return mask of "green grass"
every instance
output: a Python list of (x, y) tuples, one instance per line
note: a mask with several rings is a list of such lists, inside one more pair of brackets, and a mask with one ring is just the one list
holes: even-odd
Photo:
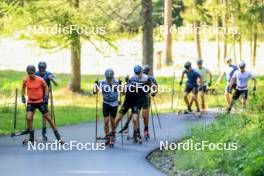
[[(187, 140), (191, 140), (195, 143), (202, 143), (202, 141), (208, 141), (215, 144), (222, 143), (230, 144), (235, 142), (237, 145), (237, 150), (210, 150), (206, 147), (205, 150), (173, 150), (175, 151), (169, 150), (154, 153), (150, 158), (151, 162), (158, 167), (161, 167), (157, 164), (169, 157), (172, 159), (172, 168), (166, 171), (170, 176), (180, 172), (185, 172), (194, 175), (214, 175), (218, 173), (229, 175), (261, 176), (264, 175), (264, 107), (264, 103), (263, 99), (264, 91), (263, 86), (259, 91), (257, 96), (251, 99), (247, 110), (243, 112), (228, 115), (224, 114), (220, 115), (214, 122), (206, 128), (201, 126), (191, 129), (191, 136), (185, 136), (180, 142), (186, 142)], [(263, 77), (259, 79), (263, 81)]]

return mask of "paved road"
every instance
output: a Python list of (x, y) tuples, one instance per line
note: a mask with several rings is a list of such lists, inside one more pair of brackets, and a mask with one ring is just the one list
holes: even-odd
[[(162, 141), (178, 139), (188, 132), (191, 127), (198, 124), (204, 125), (210, 123), (213, 119), (216, 113), (213, 111), (209, 111), (206, 116), (200, 119), (191, 115), (185, 115), (177, 116), (172, 113), (161, 114), (162, 125), (162, 129), (158, 129), (158, 122), (155, 116), (155, 121), (157, 140), (155, 141), (152, 137), (149, 142), (145, 142), (141, 145), (139, 144), (135, 144), (131, 141), (124, 140), (124, 146), (121, 145), (121, 137), (117, 136), (117, 142), (114, 149), (107, 148), (105, 151), (79, 151), (75, 150), (71, 151), (32, 151), (28, 151), (26, 146), (22, 146), (21, 142), (24, 137), (12, 138), (8, 136), (4, 136), (0, 137), (0, 169), (1, 175), (13, 176), (33, 175), (41, 176), (80, 175), (116, 175), (131, 175), (144, 176), (149, 175), (154, 176), (163, 174), (146, 161), (145, 156), (152, 150), (159, 146), (159, 141)], [(65, 141), (76, 141), (84, 143), (90, 142), (94, 142), (95, 130), (94, 122), (85, 124), (62, 127), (60, 129), (62, 135)], [(50, 130), (48, 133), (50, 140), (54, 139)], [(36, 136), (41, 136), (40, 131), (36, 131)], [(102, 129), (102, 125), (101, 121), (98, 129)]]

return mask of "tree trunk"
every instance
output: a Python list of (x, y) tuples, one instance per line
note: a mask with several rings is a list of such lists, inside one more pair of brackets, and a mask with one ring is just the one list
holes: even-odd
[(223, 2), (225, 6), (225, 11), (223, 19), (223, 26), (225, 31), (224, 32), (224, 58), (228, 57), (227, 56), (227, 33), (226, 35), (227, 28), (228, 14), (227, 9), (228, 11), (228, 4), (227, 0), (223, 0)]
[[(76, 31), (73, 35), (73, 38), (71, 44), (71, 79), (69, 87), (73, 92), (80, 92), (81, 88), (81, 46), (80, 37), (78, 33)], [(79, 7), (79, 0), (73, 0), (71, 1), (73, 5), (77, 10)]]
[(198, 59), (202, 59), (201, 43), (200, 38), (200, 21), (196, 21), (194, 24), (195, 39), (196, 42), (197, 52)]
[(153, 33), (152, 14), (152, 0), (142, 0), (141, 2), (142, 6), (142, 10), (143, 24), (143, 65), (149, 65), (151, 69), (149, 74), (153, 74)]
[(243, 56), (242, 55), (242, 46), (243, 48), (242, 39), (242, 34), (240, 30), (240, 32), (239, 36), (240, 34), (239, 39), (239, 53), (240, 61), (241, 61)]
[(257, 31), (255, 31), (253, 38), (253, 47), (252, 60), (252, 64), (254, 68), (256, 65), (256, 61), (257, 47)]
[(165, 8), (164, 11), (164, 16), (165, 34), (165, 52), (166, 64), (168, 65), (172, 64), (172, 35), (170, 31), (170, 30), (172, 26), (172, 0), (165, 0), (164, 3)]
[(220, 72), (221, 62), (221, 52), (220, 43), (221, 45), (220, 40), (220, 35), (218, 31), (217, 34), (217, 62), (218, 60), (217, 65)]

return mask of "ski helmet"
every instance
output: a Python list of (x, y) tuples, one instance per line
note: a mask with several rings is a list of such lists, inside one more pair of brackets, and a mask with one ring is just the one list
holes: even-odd
[(35, 73), (35, 66), (34, 65), (31, 65), (27, 66), (26, 70), (28, 74), (32, 74)]
[(185, 69), (189, 69), (191, 66), (191, 62), (187, 61), (184, 65)]
[(197, 62), (198, 65), (202, 65), (203, 64), (203, 60), (202, 59), (198, 59)]
[(148, 75), (150, 71), (150, 66), (148, 65), (144, 65), (143, 69), (143, 73)]
[(245, 69), (246, 64), (243, 60), (241, 63), (240, 61), (239, 68), (243, 69), (244, 67)]
[(136, 65), (134, 68), (134, 73), (136, 74), (140, 74), (142, 71), (142, 67), (140, 65)]
[(109, 70), (108, 68), (105, 72), (105, 75), (106, 79), (113, 79), (114, 77), (114, 71), (113, 70), (109, 68)]
[(226, 59), (225, 57), (225, 62), (231, 62), (232, 60), (232, 58), (231, 57), (227, 57)]
[(41, 70), (46, 70), (47, 66), (46, 62), (39, 62), (38, 65), (38, 69)]

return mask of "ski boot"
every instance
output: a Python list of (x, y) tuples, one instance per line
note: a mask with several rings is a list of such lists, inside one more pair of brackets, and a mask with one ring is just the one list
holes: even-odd
[(142, 144), (142, 140), (140, 134), (141, 133), (136, 132), (138, 133), (134, 133), (133, 139), (134, 138), (133, 142), (135, 143)]
[(150, 137), (148, 127), (146, 126), (144, 130), (144, 137), (146, 141), (148, 141)]
[(196, 114), (197, 117), (200, 118), (202, 117), (202, 113), (201, 113), (200, 109), (197, 109)]
[(44, 142), (48, 141), (48, 139), (46, 135), (46, 130), (45, 126), (42, 130), (42, 137), (43, 141), (46, 141)]
[(128, 129), (129, 127), (127, 123), (126, 122), (125, 126), (118, 132), (122, 134), (122, 133), (127, 134), (128, 133)]
[(192, 113), (192, 110), (189, 106), (188, 109), (184, 111), (184, 114), (187, 114)]
[(107, 134), (105, 137), (105, 146), (109, 146), (111, 149), (114, 145), (115, 141), (115, 134), (111, 132), (112, 133)]
[(58, 144), (62, 144), (61, 145), (65, 144), (60, 135), (58, 131), (55, 131), (54, 133), (57, 140)]
[(30, 131), (29, 133), (30, 135), (29, 139), (26, 139), (22, 141), (22, 144), (25, 145), (29, 143), (34, 144), (36, 144), (36, 139), (34, 137), (34, 131)]

